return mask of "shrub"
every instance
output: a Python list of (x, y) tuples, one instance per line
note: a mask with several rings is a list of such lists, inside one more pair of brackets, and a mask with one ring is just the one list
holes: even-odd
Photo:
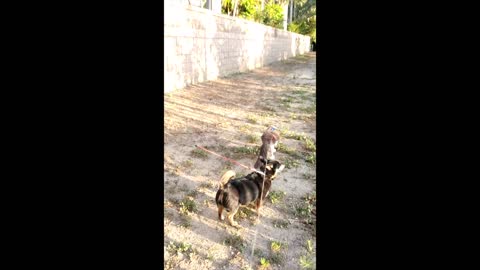
[(282, 29), (283, 27), (283, 7), (277, 4), (269, 3), (270, 4), (266, 4), (262, 15), (262, 23), (273, 27)]

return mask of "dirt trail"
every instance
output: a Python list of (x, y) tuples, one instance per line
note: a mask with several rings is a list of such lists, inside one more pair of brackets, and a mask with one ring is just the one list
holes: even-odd
[[(165, 198), (164, 203), (164, 231), (165, 269), (315, 269), (316, 207), (316, 158), (315, 154), (316, 142), (316, 56), (314, 52), (279, 62), (263, 68), (196, 85), (165, 95), (164, 128), (165, 132), (164, 151)], [(196, 149), (194, 145), (200, 145), (252, 167), (261, 142), (260, 136), (270, 124), (281, 130), (281, 139), (275, 158), (287, 166), (273, 183), (269, 196), (261, 209), (260, 223), (254, 224), (255, 212), (245, 207), (234, 218), (243, 228), (237, 229), (217, 219), (217, 209), (214, 200), (220, 176), (228, 169), (233, 169), (239, 177), (250, 172), (215, 156)]]

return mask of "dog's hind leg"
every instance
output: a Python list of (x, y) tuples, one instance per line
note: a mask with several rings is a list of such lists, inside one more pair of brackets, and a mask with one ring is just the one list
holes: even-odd
[(238, 228), (240, 228), (240, 227), (233, 219), (234, 216), (238, 210), (238, 206), (237, 208), (230, 212), (227, 217), (231, 226)]
[(224, 208), (223, 206), (219, 205), (217, 205), (218, 209), (218, 216), (219, 220), (224, 220), (224, 217), (222, 216), (222, 212)]

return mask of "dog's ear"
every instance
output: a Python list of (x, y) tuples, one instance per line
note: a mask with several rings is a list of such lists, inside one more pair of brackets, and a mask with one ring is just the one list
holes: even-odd
[(278, 172), (279, 172), (283, 170), (284, 168), (286, 166), (277, 161), (274, 161), (273, 163), (273, 167), (277, 173)]
[(268, 163), (267, 162), (267, 160), (264, 160), (266, 159), (262, 156), (259, 156), (259, 160), (264, 164)]

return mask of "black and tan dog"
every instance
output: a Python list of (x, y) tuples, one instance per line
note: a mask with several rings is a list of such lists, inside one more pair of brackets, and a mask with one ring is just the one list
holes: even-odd
[[(284, 166), (277, 161), (265, 160), (262, 156), (261, 160), (262, 164), (260, 171), (265, 171), (266, 173), (264, 182), (264, 176), (257, 172), (253, 172), (243, 177), (235, 178), (235, 172), (230, 170), (225, 173), (221, 178), (219, 190), (217, 192), (215, 200), (218, 208), (218, 219), (223, 220), (222, 212), (224, 209), (229, 213), (227, 215), (230, 225), (238, 228), (239, 226), (233, 219), (240, 206), (245, 206), (255, 201), (255, 206), (258, 220), (260, 213), (261, 201), (263, 201), (268, 194), (272, 182), (279, 172), (283, 170)], [(266, 172), (265, 170), (265, 162), (266, 163)], [(260, 199), (261, 194), (264, 196)]]

